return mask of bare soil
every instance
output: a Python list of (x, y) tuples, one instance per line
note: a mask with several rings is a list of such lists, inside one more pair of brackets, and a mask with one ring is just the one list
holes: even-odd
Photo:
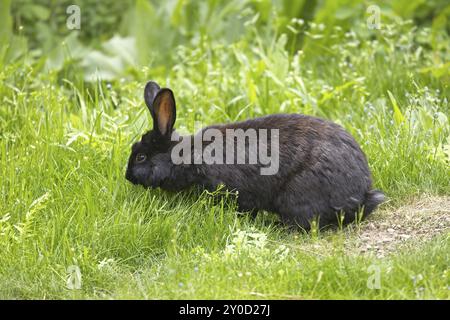
[(446, 196), (441, 197), (433, 196), (422, 196), (419, 198), (413, 199), (405, 205), (395, 209), (387, 208), (383, 208), (375, 212), (373, 216), (366, 221), (362, 223), (356, 232), (356, 243), (353, 238), (351, 247), (356, 246), (357, 252), (362, 253), (374, 254), (378, 257), (383, 257), (396, 250), (403, 245), (426, 242), (437, 235), (442, 234), (449, 233), (450, 229), (450, 197)]

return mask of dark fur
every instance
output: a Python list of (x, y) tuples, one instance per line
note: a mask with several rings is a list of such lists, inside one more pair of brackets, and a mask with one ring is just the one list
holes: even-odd
[[(230, 190), (238, 191), (238, 204), (241, 211), (268, 210), (279, 214), (283, 222), (289, 225), (297, 225), (309, 231), (311, 221), (317, 219), (320, 226), (337, 225), (339, 212), (344, 214), (344, 224), (354, 221), (359, 210), (362, 208), (363, 218), (375, 209), (384, 199), (383, 193), (373, 189), (366, 157), (352, 136), (340, 126), (326, 120), (299, 114), (277, 114), (235, 123), (207, 127), (218, 129), (225, 134), (227, 128), (279, 129), (279, 140), (280, 152), (278, 173), (274, 175), (260, 175), (260, 164), (186, 165), (174, 165), (171, 161), (171, 151), (176, 142), (170, 141), (170, 134), (161, 135), (155, 127), (155, 115), (151, 108), (155, 97), (146, 87), (146, 101), (154, 118), (154, 129), (145, 134), (140, 141), (133, 145), (127, 169), (126, 178), (133, 183), (151, 187), (160, 187), (167, 190), (181, 190), (193, 185), (197, 185), (214, 191), (219, 184), (223, 184)], [(136, 163), (136, 156), (139, 152), (147, 155), (147, 160), (142, 163)], [(158, 90), (155, 85), (149, 85), (154, 92)], [(194, 139), (191, 135), (182, 139)], [(171, 125), (169, 132), (174, 129)], [(175, 113), (175, 100), (173, 109)]]

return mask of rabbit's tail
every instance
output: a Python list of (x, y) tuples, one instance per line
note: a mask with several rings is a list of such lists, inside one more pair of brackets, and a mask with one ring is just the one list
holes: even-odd
[(385, 201), (386, 198), (382, 191), (374, 189), (366, 193), (366, 196), (364, 204), (364, 210), (363, 214), (365, 218), (366, 217), (374, 210), (375, 210), (378, 205)]

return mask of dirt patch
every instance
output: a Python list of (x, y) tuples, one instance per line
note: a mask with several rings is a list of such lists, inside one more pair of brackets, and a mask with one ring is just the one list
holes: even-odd
[(399, 248), (399, 246), (413, 242), (424, 242), (437, 235), (445, 233), (450, 231), (450, 197), (422, 196), (419, 199), (415, 199), (406, 205), (395, 209), (382, 209), (376, 212), (373, 217), (362, 224), (356, 234), (356, 242), (352, 242), (352, 247), (356, 245), (357, 252), (361, 253), (374, 254), (380, 258), (385, 256)]

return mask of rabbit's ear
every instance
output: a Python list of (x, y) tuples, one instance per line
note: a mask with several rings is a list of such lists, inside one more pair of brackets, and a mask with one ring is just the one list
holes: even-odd
[(156, 82), (152, 81), (148, 81), (146, 85), (144, 91), (144, 99), (147, 106), (155, 122), (155, 116), (153, 107), (153, 103), (156, 96), (160, 89), (159, 85)]
[(172, 131), (176, 118), (176, 105), (174, 95), (172, 91), (167, 88), (162, 88), (157, 94), (155, 98), (153, 103), (154, 119), (154, 129), (158, 130), (162, 136), (170, 135)]

